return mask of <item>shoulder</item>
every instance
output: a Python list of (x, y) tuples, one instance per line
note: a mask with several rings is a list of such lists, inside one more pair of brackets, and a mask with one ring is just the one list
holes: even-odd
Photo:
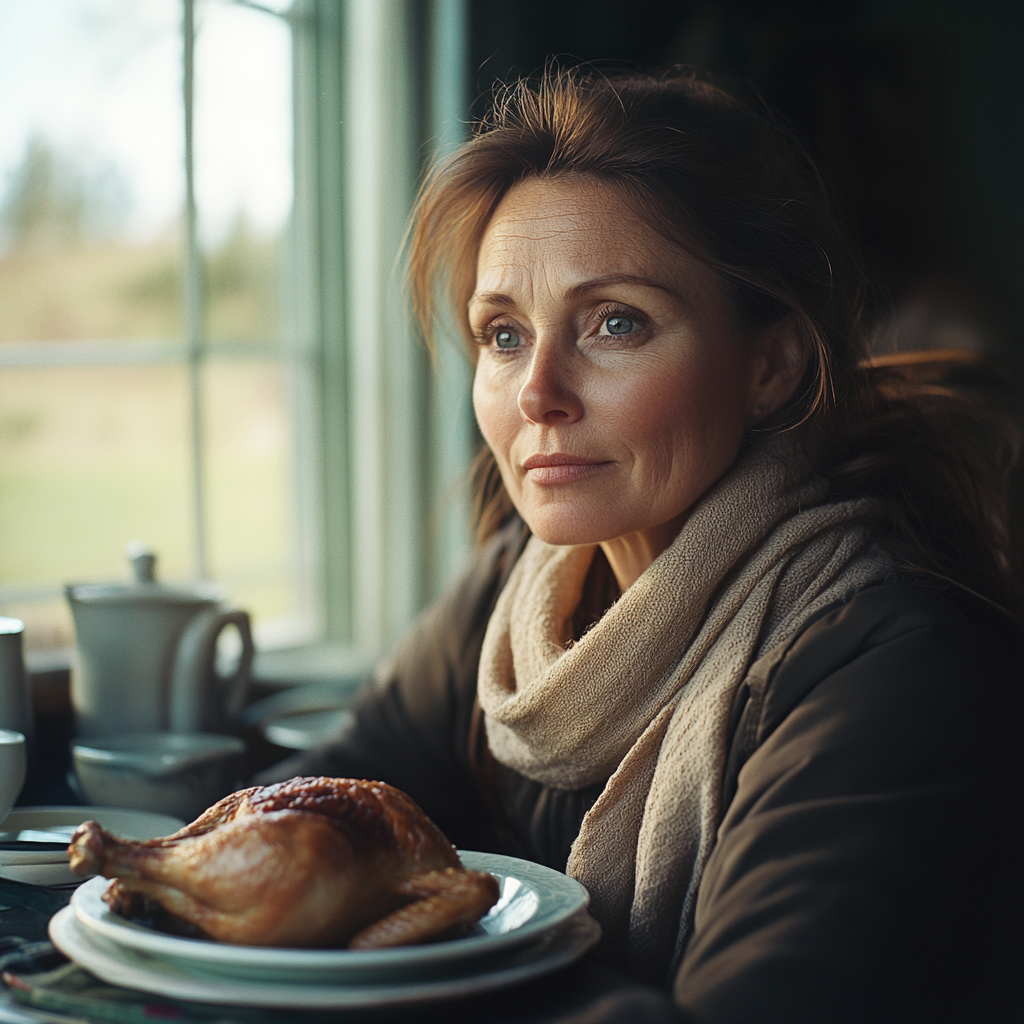
[(382, 691), (403, 691), (402, 700), (414, 716), (426, 715), (429, 710), (448, 715), (457, 706), (472, 703), (479, 652), (489, 618), (501, 589), (528, 536), (521, 520), (513, 519), (476, 551), (465, 568), (435, 601), (422, 612), (390, 656), (378, 664), (371, 683), (364, 692), (364, 697), (372, 702)]
[[(752, 687), (763, 690), (765, 701), (763, 728), (770, 729), (791, 703), (822, 678), (852, 666), (868, 684), (881, 668), (899, 676), (905, 687), (933, 682), (927, 669), (942, 671), (949, 658), (962, 670), (970, 662), (977, 666), (976, 674), (990, 670), (1004, 676), (1020, 670), (1014, 655), (1020, 648), (1020, 631), (999, 613), (978, 601), (911, 579), (868, 588), (814, 620), (800, 634), (756, 663), (749, 674)], [(914, 664), (904, 663), (903, 655), (914, 655)]]
[[(405, 645), (419, 649), (426, 637), (437, 643), (445, 634), (454, 650), (465, 644), (466, 637), (483, 633), (498, 596), (529, 538), (529, 531), (518, 516), (513, 516), (496, 534), (491, 537), (473, 554), (464, 570), (452, 581), (436, 601), (427, 608), (413, 626)], [(445, 633), (437, 632), (443, 625)]]
[[(907, 751), (912, 745), (940, 747), (956, 738), (963, 743), (982, 742), (982, 734), (1002, 715), (1012, 715), (1022, 688), (1022, 642), (1019, 628), (983, 603), (910, 579), (866, 589), (843, 604), (826, 611), (792, 639), (752, 665), (733, 712), (733, 741), (726, 782), (727, 801), (735, 791), (737, 773), (744, 763), (785, 725), (785, 739), (803, 733), (805, 746), (868, 730), (879, 754), (887, 725), (899, 729), (899, 737), (887, 737), (896, 749)], [(829, 717), (829, 728), (811, 724), (821, 716)]]

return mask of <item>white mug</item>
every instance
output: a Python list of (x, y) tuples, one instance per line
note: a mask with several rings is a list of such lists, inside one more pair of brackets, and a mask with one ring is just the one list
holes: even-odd
[(31, 702), (24, 668), (22, 642), (24, 623), (19, 619), (0, 616), (0, 728), (21, 732), (31, 739), (34, 734)]
[(0, 824), (6, 817), (19, 795), (25, 780), (26, 766), (25, 737), (22, 733), (0, 728)]

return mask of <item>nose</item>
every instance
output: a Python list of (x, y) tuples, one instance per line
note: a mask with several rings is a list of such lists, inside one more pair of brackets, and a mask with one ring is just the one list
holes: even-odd
[(528, 375), (519, 392), (517, 402), (522, 415), (529, 421), (548, 426), (565, 425), (579, 420), (583, 414), (583, 403), (572, 381), (567, 355), (554, 346), (549, 347), (538, 343), (531, 359)]

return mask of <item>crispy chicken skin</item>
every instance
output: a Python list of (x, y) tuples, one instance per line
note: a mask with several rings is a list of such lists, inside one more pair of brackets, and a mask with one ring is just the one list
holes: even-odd
[(162, 839), (131, 841), (112, 836), (94, 822), (85, 822), (75, 833), (68, 851), (72, 868), (80, 874), (98, 873), (115, 880), (103, 898), (117, 912), (130, 916), (144, 898), (210, 937), (228, 943), (263, 946), (380, 948), (422, 942), (479, 919), (498, 899), (498, 885), (491, 875), (462, 868), (453, 846), (408, 796), (385, 783), (311, 776), (243, 790), (224, 798), (179, 832)]

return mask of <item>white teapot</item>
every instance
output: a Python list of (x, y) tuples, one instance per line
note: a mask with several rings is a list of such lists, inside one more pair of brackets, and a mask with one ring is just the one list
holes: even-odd
[[(71, 693), (77, 736), (96, 737), (166, 730), (177, 732), (229, 732), (246, 701), (254, 652), (249, 614), (223, 605), (224, 591), (215, 584), (165, 585), (155, 581), (155, 556), (146, 549), (130, 545), (129, 556), (135, 571), (135, 582), (68, 585), (65, 591), (75, 620), (77, 661), (72, 674)], [(233, 624), (238, 630), (243, 645), (236, 670), (229, 676), (218, 675), (216, 664), (217, 640), (223, 630)]]

